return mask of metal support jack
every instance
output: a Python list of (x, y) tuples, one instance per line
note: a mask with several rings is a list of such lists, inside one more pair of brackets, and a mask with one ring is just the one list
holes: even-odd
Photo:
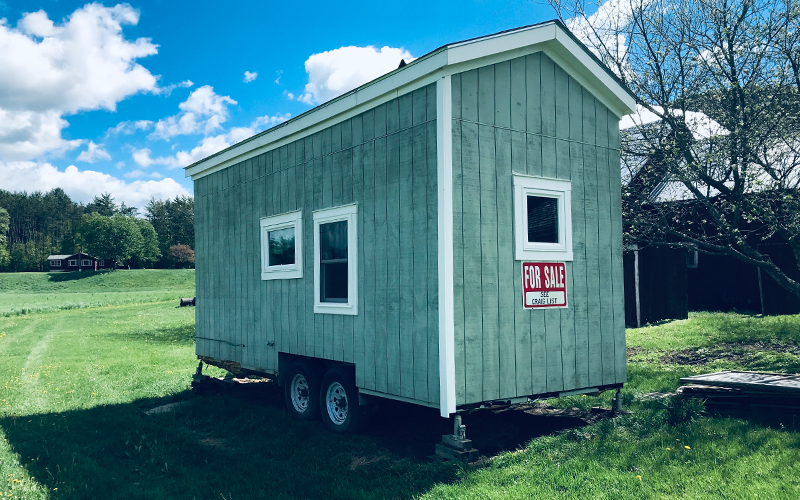
[(622, 413), (623, 411), (621, 397), (621, 389), (617, 389), (615, 396), (612, 400), (612, 411), (615, 413)]
[(202, 374), (202, 368), (204, 362), (200, 361), (197, 368), (195, 373), (192, 377), (191, 387), (196, 390), (200, 389), (204, 385), (208, 385), (203, 383), (210, 380), (210, 376)]
[(479, 454), (478, 450), (472, 447), (472, 440), (466, 438), (466, 426), (462, 424), (462, 416), (457, 414), (454, 419), (454, 430), (453, 434), (442, 435), (442, 442), (436, 445), (436, 456), (449, 460), (463, 460), (469, 462), (477, 460)]

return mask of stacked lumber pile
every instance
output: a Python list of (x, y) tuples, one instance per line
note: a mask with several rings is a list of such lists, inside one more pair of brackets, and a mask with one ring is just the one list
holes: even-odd
[(800, 408), (800, 375), (775, 373), (736, 371), (724, 371), (715, 373), (699, 375), (680, 379), (681, 383), (688, 384), (678, 389), (678, 393), (684, 396), (705, 399), (707, 404), (714, 406), (761, 407), (792, 410)]

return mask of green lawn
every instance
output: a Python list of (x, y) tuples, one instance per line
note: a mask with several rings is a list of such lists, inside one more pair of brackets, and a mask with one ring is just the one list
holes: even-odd
[[(489, 456), (474, 466), (432, 462), (426, 458), (447, 423), (432, 410), (398, 404), (379, 410), (372, 425), (361, 436), (333, 436), (320, 425), (294, 422), (285, 415), (279, 391), (270, 383), (252, 384), (235, 391), (195, 394), (188, 387), (196, 362), (193, 340), (194, 308), (176, 308), (179, 297), (194, 296), (194, 272), (147, 270), (65, 276), (36, 273), (0, 275), (0, 491), (3, 498), (154, 498), (158, 499), (343, 498), (800, 498), (800, 422), (790, 415), (745, 416), (701, 415), (689, 408), (644, 400), (643, 393), (675, 391), (679, 377), (727, 368), (800, 372), (800, 316), (763, 318), (732, 314), (695, 313), (689, 319), (628, 331), (629, 379), (623, 398), (633, 414), (555, 433), (531, 428), (528, 435), (544, 434)], [(551, 405), (584, 408), (609, 404), (611, 393), (598, 397), (574, 397), (548, 401)], [(512, 426), (511, 417), (498, 415), (491, 421), (498, 433)], [(179, 401), (173, 412), (147, 415), (144, 410)], [(475, 414), (464, 417), (470, 433), (470, 422), (485, 417)], [(699, 357), (701, 364), (678, 364)], [(223, 371), (211, 368), (207, 372), (221, 377)], [(547, 426), (545, 419), (529, 424)]]

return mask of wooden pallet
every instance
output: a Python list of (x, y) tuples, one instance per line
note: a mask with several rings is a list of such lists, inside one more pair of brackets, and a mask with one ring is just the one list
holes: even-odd
[(764, 407), (780, 409), (800, 409), (800, 375), (792, 374), (739, 371), (725, 371), (716, 373), (699, 375), (680, 379), (681, 383), (689, 384), (677, 390), (681, 395), (706, 399), (707, 403), (712, 405), (731, 406)]

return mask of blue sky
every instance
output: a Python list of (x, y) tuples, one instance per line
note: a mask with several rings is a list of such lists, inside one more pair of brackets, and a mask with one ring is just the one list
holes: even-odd
[(444, 44), (555, 18), (549, 6), (529, 0), (383, 3), (289, 2), (133, 2), (129, 4), (0, 0), (0, 133), (0, 188), (15, 191), (47, 190), (60, 186), (77, 201), (86, 202), (106, 190), (127, 204), (142, 207), (151, 196), (161, 198), (192, 193), (191, 181), (183, 177), (183, 166), (300, 113), (396, 67), (401, 58), (418, 57)]

